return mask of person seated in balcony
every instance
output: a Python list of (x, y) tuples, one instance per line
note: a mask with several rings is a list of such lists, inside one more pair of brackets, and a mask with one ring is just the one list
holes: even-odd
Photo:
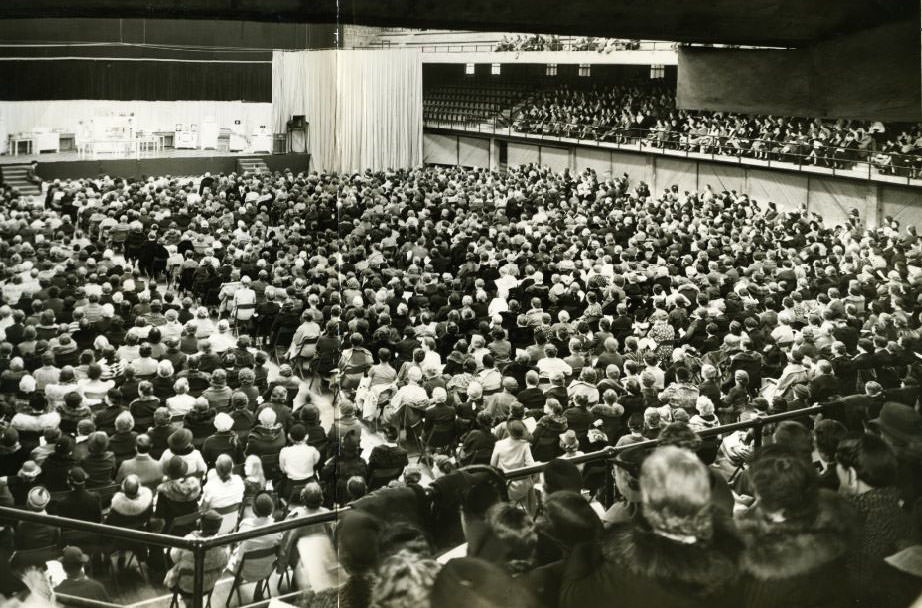
[(68, 472), (68, 483), (70, 490), (65, 496), (50, 505), (51, 512), (56, 515), (72, 519), (96, 523), (102, 522), (102, 506), (100, 496), (95, 492), (91, 491), (86, 488), (88, 477), (87, 473), (79, 466), (75, 466)]
[(109, 485), (113, 482), (116, 471), (116, 461), (115, 456), (109, 449), (109, 439), (105, 432), (96, 431), (87, 439), (87, 456), (77, 464), (87, 473), (87, 487), (101, 487)]
[[(242, 532), (262, 527), (274, 523), (275, 502), (271, 495), (265, 492), (257, 495), (253, 503), (253, 515), (243, 519), (240, 523), (238, 530)], [(242, 541), (234, 550), (227, 565), (228, 572), (236, 573), (241, 564), (243, 556), (248, 552), (273, 547), (279, 547), (282, 540), (282, 532), (273, 532), (258, 537)]]
[(242, 502), (245, 494), (245, 484), (241, 476), (233, 472), (234, 460), (227, 454), (221, 454), (217, 458), (214, 468), (208, 473), (206, 482), (202, 489), (201, 509), (222, 509)]
[(141, 484), (154, 490), (163, 478), (163, 470), (160, 462), (151, 456), (152, 442), (149, 435), (141, 434), (136, 437), (136, 455), (122, 462), (116, 475), (116, 482), (120, 483), (129, 476), (136, 476)]
[[(189, 597), (194, 591), (194, 583), (193, 574), (196, 568), (194, 552), (188, 549), (172, 548), (170, 552), (170, 558), (174, 565), (167, 573), (164, 579), (164, 585), (169, 589), (178, 590)], [(213, 589), (218, 580), (222, 577), (229, 558), (229, 548), (225, 546), (216, 546), (206, 550), (204, 555), (203, 566), (205, 574), (202, 587), (207, 591)], [(213, 510), (207, 510), (200, 518), (197, 530), (185, 535), (185, 538), (207, 538), (215, 536), (220, 530), (223, 519), (221, 515)]]
[(78, 547), (68, 546), (62, 550), (60, 563), (67, 577), (54, 588), (58, 601), (64, 605), (82, 605), (78, 600), (72, 604), (63, 596), (69, 596), (97, 602), (111, 603), (110, 596), (104, 585), (98, 581), (91, 578), (85, 573), (85, 567), (90, 558)]
[[(23, 521), (16, 526), (14, 545), (16, 550), (28, 550), (56, 546), (60, 536), (58, 527), (48, 524)], [(26, 509), (34, 514), (47, 515), (47, 509), (51, 501), (51, 496), (47, 489), (42, 486), (36, 486), (29, 491), (26, 501)]]

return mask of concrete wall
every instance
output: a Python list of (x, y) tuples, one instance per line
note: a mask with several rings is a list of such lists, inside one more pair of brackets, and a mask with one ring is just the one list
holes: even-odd
[[(587, 146), (546, 145), (519, 141), (507, 141), (507, 166), (536, 163), (552, 167), (555, 171), (594, 169), (601, 178), (605, 179), (627, 173), (633, 183), (645, 181), (656, 194), (675, 184), (683, 190), (702, 190), (709, 184), (715, 191), (730, 190), (747, 193), (755, 200), (763, 203), (773, 202), (782, 210), (796, 209), (806, 202), (809, 209), (821, 215), (831, 225), (843, 220), (852, 208), (858, 209), (869, 226), (878, 225), (887, 215), (897, 219), (904, 225), (912, 224), (922, 227), (922, 189), (835, 176), (819, 175), (754, 166), (730, 164), (690, 158), (667, 157), (630, 151), (610, 150)], [(498, 163), (496, 151), (501, 138), (459, 136), (451, 134), (424, 132), (424, 162), (428, 164), (458, 165), (496, 169)]]

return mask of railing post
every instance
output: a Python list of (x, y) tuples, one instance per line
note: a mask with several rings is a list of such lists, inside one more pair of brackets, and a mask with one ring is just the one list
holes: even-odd
[(609, 450), (611, 456), (605, 460), (606, 468), (605, 482), (602, 499), (606, 509), (611, 508), (615, 501), (614, 464), (613, 465), (614, 452), (613, 448)]
[(205, 550), (202, 546), (199, 539), (196, 540), (193, 550), (194, 563), (193, 586), (193, 604), (192, 608), (204, 608), (205, 603), (204, 598), (205, 593), (204, 586), (204, 578)]
[(759, 418), (755, 418), (753, 421), (753, 447), (756, 449), (761, 448), (763, 441), (763, 436), (764, 422)]

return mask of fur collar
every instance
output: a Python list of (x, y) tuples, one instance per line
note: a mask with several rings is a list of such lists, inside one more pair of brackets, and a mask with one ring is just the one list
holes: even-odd
[(842, 498), (827, 490), (820, 493), (818, 511), (812, 521), (791, 521), (776, 523), (766, 520), (757, 508), (742, 514), (737, 521), (739, 531), (746, 545), (741, 565), (742, 569), (760, 580), (783, 579), (811, 572), (844, 557), (849, 548), (853, 517), (850, 507)]
[(603, 544), (602, 550), (607, 562), (614, 563), (635, 575), (654, 580), (665, 587), (670, 587), (678, 593), (685, 593), (700, 597), (706, 597), (719, 592), (734, 581), (738, 574), (738, 559), (742, 546), (728, 522), (715, 516), (714, 533), (711, 541), (691, 544), (684, 544), (653, 533), (642, 521), (626, 530), (613, 533)]

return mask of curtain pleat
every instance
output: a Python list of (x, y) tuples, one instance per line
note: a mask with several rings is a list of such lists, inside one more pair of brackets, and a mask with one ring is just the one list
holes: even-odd
[(422, 161), (422, 63), (417, 49), (397, 50), (359, 50), (276, 52), (273, 56), (273, 113), (276, 132), (283, 132), (285, 123), (292, 115), (304, 114), (310, 125), (309, 144), (314, 169), (329, 171), (348, 172), (419, 166)]

